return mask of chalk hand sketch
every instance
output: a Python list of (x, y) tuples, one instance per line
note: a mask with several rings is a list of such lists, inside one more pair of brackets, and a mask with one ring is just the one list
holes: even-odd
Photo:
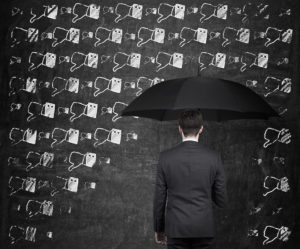
[(28, 110), (27, 111), (29, 115), (27, 118), (27, 122), (29, 122), (36, 118), (38, 116), (42, 116), (50, 118), (54, 118), (55, 110), (55, 104), (48, 102), (47, 102), (44, 104), (43, 104), (36, 102), (30, 102), (28, 106)]
[(132, 40), (132, 41), (136, 40), (136, 35), (137, 34), (133, 33), (126, 32), (124, 36), (125, 41)]
[(11, 176), (9, 180), (9, 187), (11, 190), (9, 196), (10, 194), (10, 196), (23, 189), (24, 187), (24, 186), (26, 179), (16, 176)]
[(75, 44), (79, 44), (80, 39), (80, 30), (76, 28), (64, 29), (66, 28), (59, 27), (55, 27), (53, 31), (54, 32), (43, 32), (41, 35), (41, 40), (50, 39), (54, 40), (52, 44), (52, 47), (56, 47), (57, 45), (61, 44), (65, 41), (68, 41)]
[(122, 20), (123, 20), (127, 17), (130, 17), (141, 21), (142, 17), (143, 6), (138, 4), (134, 4), (130, 5), (123, 3), (118, 3), (115, 9), (115, 13), (117, 16), (114, 21), (117, 23)]
[(272, 45), (277, 42), (280, 41), (284, 43), (291, 43), (293, 31), (292, 29), (283, 30), (273, 27), (268, 27), (265, 32), (255, 32), (254, 35), (254, 39), (262, 38), (267, 40), (264, 44), (264, 46), (268, 47), (268, 46)]
[(200, 67), (200, 71), (204, 70), (205, 69), (209, 66), (211, 65), (220, 68), (225, 68), (226, 60), (226, 54), (222, 53), (216, 53), (215, 55), (207, 52), (201, 52), (198, 58), (198, 62)]
[(56, 176), (51, 183), (51, 186), (52, 190), (50, 194), (52, 197), (58, 193), (62, 190), (66, 190), (70, 192), (76, 193), (78, 191), (79, 179), (75, 177), (64, 178), (59, 176)]
[(179, 4), (171, 5), (167, 3), (160, 3), (159, 7), (158, 8), (158, 12), (159, 18), (158, 16), (157, 22), (160, 23), (165, 20), (169, 18), (169, 17), (173, 17), (178, 19), (183, 20), (185, 15), (185, 5)]
[(104, 15), (108, 13), (114, 14), (113, 13), (115, 12), (115, 8), (112, 6), (103, 6), (103, 13)]
[(217, 39), (221, 39), (222, 38), (222, 34), (224, 31), (223, 29), (223, 32), (215, 31), (211, 31), (209, 34), (209, 40)]
[(126, 134), (126, 141), (133, 140), (137, 140), (138, 138), (138, 134), (134, 132), (130, 132)]
[(283, 128), (280, 130), (273, 128), (270, 127), (266, 129), (264, 133), (264, 137), (266, 141), (263, 145), (264, 148), (266, 148), (277, 141), (281, 143), (288, 144), (291, 142), (291, 134), (289, 130), (290, 129)]
[(87, 140), (85, 139), (90, 140), (92, 139), (92, 133), (90, 132), (81, 132), (80, 137), (80, 141)]
[(209, 3), (203, 3), (200, 8), (200, 13), (202, 16), (200, 19), (200, 23), (202, 23), (208, 20), (213, 17), (225, 20), (227, 19), (228, 5), (219, 4), (217, 5), (213, 5)]
[(97, 128), (95, 131), (93, 136), (96, 141), (94, 144), (94, 146), (95, 148), (103, 144), (107, 141), (116, 144), (120, 144), (121, 142), (121, 138), (122, 130), (113, 128), (110, 130), (103, 128)]
[(279, 165), (278, 164), (282, 166), (286, 165), (285, 164), (285, 158), (284, 157), (274, 156), (273, 159), (272, 159), (275, 164), (275, 165)]
[(255, 54), (248, 52), (244, 52), (244, 53), (241, 58), (241, 61), (242, 65), (240, 69), (241, 72), (244, 72), (246, 69), (251, 67), (255, 65), (256, 66), (263, 68), (267, 68), (268, 67), (268, 63), (269, 55), (265, 53), (261, 53)]
[(150, 29), (146, 27), (141, 27), (138, 31), (138, 40), (137, 46), (140, 47), (145, 44), (149, 42), (149, 41), (153, 41), (157, 43), (163, 44), (164, 43), (165, 33), (165, 29), (159, 28)]
[(36, 200), (28, 200), (26, 204), (26, 212), (29, 218), (40, 215), (51, 216), (53, 215), (53, 210), (54, 206), (52, 201), (49, 201), (45, 200), (41, 202)]
[(59, 60), (58, 64), (65, 63), (63, 62), (69, 63), (70, 61), (70, 56), (59, 56), (58, 62)]
[(138, 96), (143, 93), (142, 92), (156, 84), (161, 82), (165, 80), (164, 79), (156, 77), (153, 79), (152, 79), (145, 77), (141, 76), (143, 77), (139, 77), (136, 84), (137, 86), (138, 91), (136, 92), (136, 96)]
[(126, 89), (135, 89), (136, 87), (136, 82), (134, 81), (130, 81), (132, 82), (124, 82), (124, 88), (123, 86), (124, 91)]
[(80, 3), (75, 3), (75, 4), (72, 11), (74, 16), (72, 20), (73, 23), (75, 23), (80, 20), (86, 17), (96, 20), (99, 19), (100, 13), (100, 6), (98, 5), (93, 4), (87, 5)]
[(9, 65), (20, 64), (22, 62), (22, 58), (17, 56), (11, 56), (9, 61)]
[(11, 12), (11, 16), (22, 15), (23, 15), (24, 11), (23, 13), (23, 10), (17, 7), (12, 7)]
[(105, 164), (110, 164), (111, 160), (111, 158), (109, 157), (100, 157), (99, 159), (99, 163), (100, 165)]
[(82, 90), (86, 88), (91, 88), (92, 90), (93, 86), (93, 81), (89, 80), (85, 80), (87, 81), (83, 81), (80, 86), (81, 91)]
[(111, 77), (113, 78), (109, 79), (104, 77), (97, 77), (94, 82), (94, 88), (96, 89), (94, 92), (94, 97), (97, 97), (98, 95), (103, 93), (108, 90), (112, 92), (119, 93), (121, 92), (122, 80), (121, 78)]
[[(272, 35), (272, 31), (270, 35), (269, 32), (270, 32), (267, 28), (266, 35), (267, 42), (265, 44), (266, 48), (267, 47), (272, 44), (273, 44), (277, 41), (280, 41), (284, 43), (291, 43), (293, 31), (292, 29), (288, 29), (284, 31), (285, 30), (278, 30), (281, 33), (279, 33), (277, 38), (275, 40), (274, 37)], [(277, 29), (275, 30), (277, 31)]]
[(249, 43), (250, 35), (250, 30), (245, 28), (236, 29), (231, 27), (225, 27), (222, 33), (223, 38), (224, 40), (222, 44), (223, 47), (225, 47), (235, 41), (241, 42), (242, 43), (247, 44)]
[[(35, 227), (29, 226), (25, 227), (18, 225), (14, 225), (10, 226), (8, 235), (11, 241), (10, 243), (13, 245), (17, 243), (18, 241), (23, 240), (34, 243), (35, 241), (36, 243), (36, 238), (38, 238), (42, 235), (38, 235), (37, 232), (37, 228)], [(51, 231), (47, 231), (45, 236), (50, 239), (52, 239), (53, 234)]]
[(156, 69), (156, 73), (157, 72), (167, 67), (168, 65), (176, 68), (180, 68), (181, 69), (183, 65), (183, 54), (174, 52), (176, 53), (170, 54), (165, 52), (159, 51), (155, 59), (156, 63), (158, 64)]
[(8, 185), (10, 189), (10, 193), (9, 195), (11, 196), (18, 192), (22, 190), (25, 191), (32, 193), (35, 193), (36, 189), (36, 178), (31, 177), (23, 178), (16, 176), (11, 176), (9, 180), (9, 181)]
[(259, 234), (257, 229), (249, 229), (247, 236), (250, 237), (258, 237)]
[(249, 22), (250, 18), (263, 19), (269, 19), (270, 13), (269, 5), (261, 4), (263, 3), (257, 4), (253, 4), (255, 3), (248, 2), (241, 8), (231, 8), (230, 10), (230, 14), (233, 15), (241, 15), (242, 17), (242, 23), (244, 24)]
[(201, 43), (206, 44), (207, 40), (208, 32), (208, 30), (203, 28), (193, 29), (192, 29), (188, 27), (184, 27), (181, 29), (180, 36), (181, 41), (179, 44), (180, 47), (182, 47), (191, 42), (191, 41), (195, 41)]
[(71, 72), (73, 72), (78, 69), (84, 65), (88, 67), (96, 69), (98, 65), (98, 54), (94, 53), (82, 54), (84, 53), (78, 52), (74, 52), (71, 57), (71, 62), (72, 66), (70, 69)]
[(281, 241), (285, 242), (288, 240), (291, 233), (291, 232), (288, 227), (282, 226), (279, 228), (272, 226), (269, 225), (264, 228), (263, 235), (265, 239), (263, 242), (263, 245), (266, 245), (273, 242), (277, 239)]
[(290, 8), (286, 9), (287, 8), (280, 8), (280, 12), (278, 16), (280, 17), (289, 16), (290, 16), (292, 12)]
[(264, 204), (262, 203), (260, 203), (256, 206), (252, 205), (251, 209), (250, 207), (249, 215), (254, 215), (262, 211), (262, 210), (264, 206)]
[(73, 115), (70, 117), (70, 121), (72, 122), (76, 119), (83, 115), (86, 111), (87, 107), (87, 105), (79, 102), (73, 102), (70, 107), (70, 113)]
[(272, 94), (272, 95), (278, 92), (286, 93), (290, 93), (291, 91), (291, 87), (292, 83), (290, 78), (285, 78), (282, 80), (279, 79), (275, 77), (269, 76), (267, 76), (264, 82), (264, 90), (267, 92), (263, 94), (266, 97)]
[(121, 44), (122, 42), (123, 30), (118, 28), (109, 29), (107, 28), (102, 27), (98, 27), (95, 33), (96, 42), (94, 44), (95, 48), (96, 47), (108, 41), (118, 44)]
[(10, 108), (10, 112), (17, 111), (15, 110), (19, 111), (22, 107), (22, 104), (20, 103), (11, 103)]
[(13, 127), (10, 131), (9, 136), (10, 141), (11, 139), (11, 144), (14, 145), (19, 144), (17, 143), (23, 142), (31, 144), (35, 144), (36, 142), (37, 135), (37, 131), (29, 128), (25, 130), (21, 130), (23, 129)]
[(7, 160), (7, 164), (9, 167), (14, 166), (18, 167), (19, 166), (23, 163), (20, 162), (20, 158), (11, 156), (9, 156)]
[[(43, 9), (38, 10), (34, 10), (34, 13), (32, 7), (31, 9), (31, 13), (32, 17), (30, 19), (30, 23), (32, 23), (44, 17), (54, 20), (57, 18), (58, 10), (58, 6), (56, 5), (43, 5)], [(39, 13), (36, 12), (40, 11), (39, 12)]]
[(76, 119), (77, 119), (83, 115), (88, 117), (95, 118), (97, 117), (98, 104), (92, 103), (82, 104), (84, 103), (78, 102), (72, 102), (71, 106), (70, 107), (70, 113), (73, 115), (70, 117), (70, 121), (72, 122)]
[(59, 128), (54, 128), (51, 134), (52, 139), (54, 140), (51, 144), (52, 149), (55, 145), (58, 145), (64, 142), (67, 142), (73, 144), (78, 144), (79, 136), (79, 130), (73, 129), (71, 128), (68, 130), (63, 129)]
[(258, 81), (257, 80), (247, 79), (245, 83), (246, 86), (250, 88), (254, 88), (258, 87)]
[(187, 15), (196, 14), (198, 13), (199, 9), (200, 8), (191, 6), (189, 7), (188, 7), (186, 11)]
[(156, 15), (158, 11), (158, 9), (153, 7), (154, 8), (149, 7), (147, 8), (146, 8), (145, 12), (145, 16), (147, 16), (151, 14)]
[(26, 81), (22, 78), (16, 76), (12, 76), (10, 79), (9, 84), (9, 96), (11, 96), (15, 94), (20, 91), (25, 91), (29, 93), (36, 93), (37, 85), (37, 79), (35, 78), (28, 77), (26, 80)]
[(54, 77), (51, 84), (53, 89), (54, 89), (51, 94), (52, 97), (56, 96), (56, 95), (61, 93), (64, 91), (66, 91), (74, 93), (78, 93), (79, 89), (79, 80), (78, 78), (70, 77), (69, 79), (65, 79), (61, 77), (56, 77), (58, 76)]
[(8, 234), (10, 238), (11, 242), (11, 244), (15, 244), (20, 240), (25, 238), (25, 229), (23, 227), (19, 226), (12, 225), (14, 226), (10, 226), (9, 230), (9, 234)]
[(286, 107), (282, 106), (278, 107), (277, 106), (277, 111), (279, 115), (282, 115), (287, 112), (288, 109)]
[(50, 180), (38, 180), (37, 185), (37, 189), (39, 190), (43, 188), (50, 188), (51, 186), (50, 187), (51, 183), (50, 185)]
[(25, 228), (20, 226), (12, 225), (14, 226), (10, 226), (9, 232), (9, 236), (11, 240), (11, 244), (14, 244), (20, 240), (24, 239), (24, 240), (32, 242), (35, 242), (36, 228), (34, 227), (28, 226)]
[(255, 166), (257, 165), (261, 165), (261, 164), (263, 161), (263, 159), (259, 157), (255, 157), (253, 156), (251, 157), (252, 161), (251, 159), (251, 164)]
[(81, 153), (76, 151), (72, 151), (69, 156), (69, 160), (70, 166), (68, 167), (68, 171), (72, 172), (75, 168), (76, 169), (82, 165), (92, 168), (95, 164), (97, 159), (95, 153), (88, 152), (84, 154)]
[(282, 209), (284, 208), (281, 207), (277, 207), (273, 212), (272, 210), (272, 215), (276, 215), (282, 213)]
[(26, 29), (19, 27), (14, 27), (12, 31), (11, 32), (11, 38), (12, 42), (10, 46), (13, 47), (14, 47), (19, 44), (23, 41), (30, 42), (30, 43), (39, 41), (38, 40), (39, 34), (39, 30), (34, 28), (30, 28)]
[(56, 64), (56, 54), (51, 53), (47, 52), (48, 53), (44, 54), (37, 52), (31, 52), (30, 56), (29, 57), (29, 61), (30, 67), (29, 65), (28, 71), (31, 71), (40, 67), (40, 66), (44, 66), (50, 68), (54, 68)]
[(23, 89), (25, 85), (25, 80), (22, 78), (16, 76), (12, 76), (9, 81), (9, 91), (8, 95), (11, 96), (15, 94), (21, 89)]
[(84, 182), (84, 190), (96, 189), (96, 183), (94, 182)]
[(88, 39), (88, 38), (92, 39), (94, 37), (94, 33), (92, 31), (88, 31), (84, 30), (82, 32), (82, 40)]
[(30, 171), (31, 169), (35, 168), (39, 165), (40, 165), (41, 158), (41, 154), (37, 152), (31, 151), (30, 150), (27, 154), (26, 159), (27, 164), (26, 171)]
[(106, 62), (110, 61), (112, 56), (108, 55), (106, 55), (102, 54), (100, 58), (101, 58), (100, 61), (101, 59), (101, 64), (105, 63)]
[(59, 106), (58, 109), (58, 115), (60, 115), (69, 114), (70, 112), (70, 108), (66, 107), (63, 107)]
[(286, 192), (290, 190), (290, 189), (287, 177), (279, 178), (281, 179), (271, 176), (266, 176), (265, 178), (263, 187), (268, 190), (267, 192), (263, 193), (263, 196), (267, 196), (268, 195), (276, 190), (281, 190), (279, 191)]
[(122, 68), (126, 66), (126, 65), (135, 68), (140, 68), (141, 54), (136, 53), (132, 53), (128, 54), (121, 52), (117, 52), (114, 56), (113, 61), (115, 65), (113, 68), (113, 72), (115, 72)]
[(32, 151), (30, 151), (27, 153), (26, 160), (27, 165), (26, 167), (26, 171), (29, 171), (40, 166), (48, 168), (52, 168), (53, 166), (54, 154), (49, 152), (40, 153)]
[(107, 113), (112, 114), (114, 114), (113, 118), (112, 116), (112, 121), (115, 122), (119, 119), (123, 117), (120, 115), (122, 111), (128, 104), (126, 104), (122, 102), (116, 101), (113, 106), (114, 107), (102, 107), (101, 110), (101, 115), (103, 115)]

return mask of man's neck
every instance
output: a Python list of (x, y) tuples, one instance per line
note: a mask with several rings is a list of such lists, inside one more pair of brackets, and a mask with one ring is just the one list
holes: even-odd
[(198, 142), (198, 137), (183, 137), (182, 139), (183, 143), (185, 141), (194, 141)]

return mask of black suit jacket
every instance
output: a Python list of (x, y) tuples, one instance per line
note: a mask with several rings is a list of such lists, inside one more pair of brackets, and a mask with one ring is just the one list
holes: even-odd
[(205, 147), (199, 142), (187, 140), (180, 143), (174, 147), (160, 152), (157, 167), (155, 189), (153, 203), (153, 211), (154, 231), (164, 233), (169, 237), (215, 237), (215, 232), (213, 210), (213, 202), (220, 207), (226, 207), (228, 201), (227, 194), (226, 179), (220, 153)]

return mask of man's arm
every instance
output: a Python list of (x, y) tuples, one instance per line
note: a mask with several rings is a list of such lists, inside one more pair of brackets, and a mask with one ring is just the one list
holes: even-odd
[(221, 208), (227, 207), (228, 203), (227, 188), (226, 182), (226, 178), (225, 174), (224, 169), (221, 158), (221, 154), (219, 152), (217, 156), (216, 170), (216, 174), (212, 189), (212, 198), (216, 205)]
[(165, 228), (165, 209), (167, 193), (167, 185), (164, 173), (162, 167), (163, 163), (163, 153), (160, 153), (159, 156), (158, 165), (157, 163), (156, 178), (155, 189), (153, 203), (153, 218), (154, 231), (157, 232), (163, 233)]

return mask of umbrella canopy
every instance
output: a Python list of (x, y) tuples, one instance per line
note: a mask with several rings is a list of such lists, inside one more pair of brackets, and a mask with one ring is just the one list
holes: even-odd
[(122, 112), (121, 116), (135, 116), (149, 118), (159, 120), (177, 120), (181, 111), (187, 108), (201, 108), (204, 120), (218, 121), (236, 119), (266, 119), (272, 116), (280, 117), (265, 100), (251, 89), (239, 83), (221, 79), (211, 78), (200, 76), (195, 77), (180, 78), (164, 81), (149, 88), (131, 102)]

